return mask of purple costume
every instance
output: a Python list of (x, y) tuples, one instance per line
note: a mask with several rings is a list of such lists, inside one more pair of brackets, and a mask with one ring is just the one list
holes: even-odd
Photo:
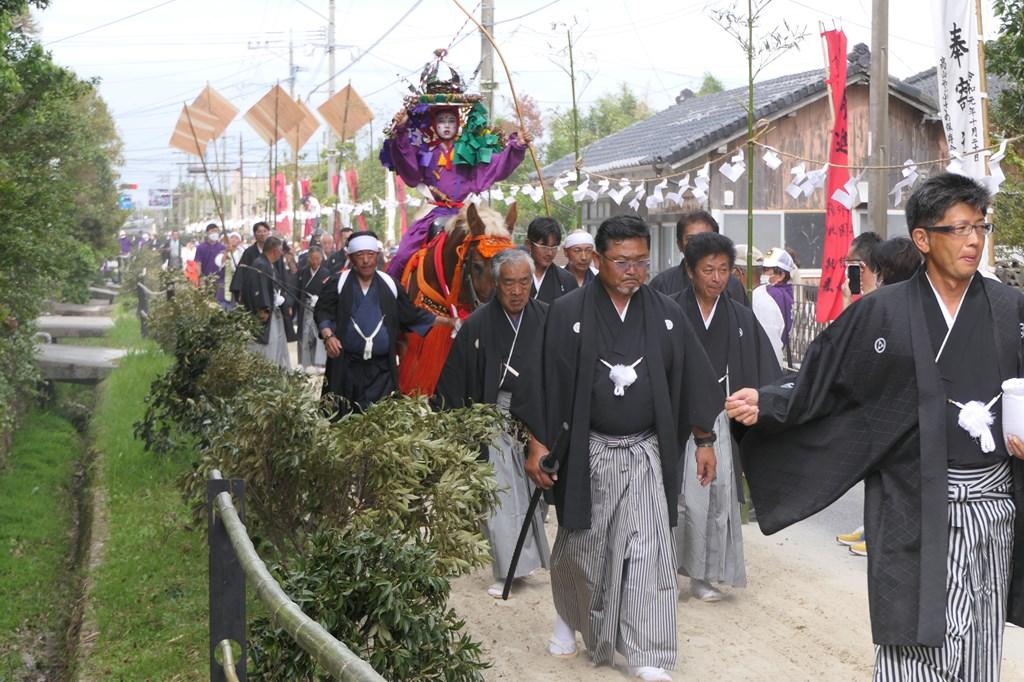
[(449, 160), (447, 167), (438, 167), (439, 156), (445, 151), (444, 144), (424, 149), (414, 145), (407, 124), (395, 129), (393, 137), (385, 141), (381, 160), (397, 173), (406, 185), (413, 187), (424, 184), (431, 188), (435, 205), (428, 213), (411, 225), (403, 235), (396, 254), (389, 263), (386, 270), (393, 278), (400, 279), (409, 260), (423, 245), (432, 223), (439, 218), (446, 218), (456, 214), (468, 194), (484, 192), (495, 183), (505, 179), (517, 168), (525, 156), (526, 146), (520, 143), (515, 133), (510, 136), (504, 148), (492, 157), (488, 164), (458, 165)]
[(224, 284), (225, 276), (223, 264), (217, 265), (217, 256), (225, 251), (225, 246), (220, 241), (211, 243), (208, 239), (196, 247), (195, 261), (200, 265), (200, 277), (207, 278), (216, 275), (216, 298), (222, 306), (226, 303), (224, 296)]
[(779, 307), (784, 320), (784, 329), (782, 335), (782, 341), (785, 348), (789, 349), (789, 341), (793, 323), (794, 294), (792, 284), (788, 282), (783, 284), (773, 285), (768, 285), (766, 288), (767, 293), (773, 298)]

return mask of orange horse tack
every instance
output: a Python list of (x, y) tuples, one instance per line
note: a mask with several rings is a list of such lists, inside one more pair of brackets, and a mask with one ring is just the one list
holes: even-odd
[[(456, 248), (457, 257), (452, 273), (446, 273), (443, 265), (442, 252), (450, 234), (446, 231), (439, 234), (411, 258), (403, 274), (402, 283), (408, 291), (415, 270), (417, 292), (413, 299), (413, 304), (437, 314), (464, 319), (471, 313), (474, 302), (461, 302), (464, 266), (474, 244), (479, 254), (488, 260), (500, 251), (515, 246), (509, 237), (482, 235), (468, 235)], [(453, 342), (451, 329), (447, 327), (434, 327), (424, 338), (412, 333), (405, 336), (406, 349), (402, 355), (399, 370), (399, 383), (401, 392), (410, 395), (432, 395)], [(433, 260), (437, 281), (436, 286), (427, 280), (425, 262)]]

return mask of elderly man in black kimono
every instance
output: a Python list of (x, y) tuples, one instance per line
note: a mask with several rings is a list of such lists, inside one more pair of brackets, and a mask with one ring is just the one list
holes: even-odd
[[(690, 287), (690, 280), (685, 259), (685, 248), (689, 239), (695, 235), (709, 232), (718, 234), (720, 230), (718, 223), (708, 211), (698, 210), (683, 215), (677, 222), (676, 227), (677, 246), (684, 258), (679, 265), (663, 270), (651, 280), (650, 287), (668, 296), (673, 296)], [(748, 303), (745, 286), (736, 276), (731, 276), (726, 287), (726, 293), (734, 300), (744, 304)]]
[[(516, 249), (508, 249), (497, 254), (491, 262), (496, 288), (495, 298), (470, 315), (460, 329), (445, 364), (437, 386), (435, 400), (442, 408), (459, 408), (474, 403), (496, 404), (506, 414), (513, 402), (529, 402), (535, 396), (522, 394), (521, 373), (539, 357), (543, 327), (547, 312), (547, 305), (529, 297), (534, 262), (526, 252)], [(500, 433), (487, 449), (499, 489), (499, 503), (484, 528), (491, 550), (495, 583), (488, 588), (488, 595), (500, 598), (520, 529), (524, 522), (533, 490), (525, 472), (525, 446), (513, 432)], [(538, 567), (549, 565), (550, 552), (540, 512), (536, 512), (515, 572), (514, 578), (526, 577)]]
[[(576, 654), (575, 632), (580, 630), (593, 663), (610, 665), (617, 650), (624, 656), (633, 676), (646, 680), (670, 680), (677, 652), (675, 555), (671, 529), (676, 520), (680, 454), (691, 431), (697, 436), (696, 465), (691, 474), (706, 486), (715, 478), (714, 425), (724, 394), (703, 349), (678, 304), (643, 284), (650, 264), (650, 231), (637, 216), (617, 216), (603, 221), (595, 238), (601, 266), (596, 280), (556, 300), (549, 309), (541, 354), (526, 376), (531, 403), (513, 408), (532, 433), (526, 472), (540, 488), (553, 488), (559, 526), (551, 561), (552, 592), (558, 617), (548, 651), (555, 656)], [(559, 466), (551, 475), (541, 467), (550, 450)]]
[[(724, 294), (736, 261), (736, 250), (731, 240), (720, 234), (709, 232), (695, 235), (688, 240), (684, 254), (691, 286), (675, 296), (708, 355), (719, 382), (728, 393), (743, 387), (759, 387), (781, 376), (781, 369), (769, 339), (750, 309)], [(724, 596), (713, 583), (723, 583), (733, 587), (746, 587), (746, 582), (741, 525), (742, 478), (737, 447), (733, 439), (727, 415), (722, 410), (715, 424), (717, 477), (708, 488), (701, 488), (692, 474), (695, 442), (689, 439), (681, 468), (682, 484), (678, 505), (679, 517), (675, 532), (678, 573), (689, 577), (692, 596), (706, 602), (718, 601)]]
[(313, 312), (325, 282), (331, 274), (324, 265), (324, 255), (319, 247), (311, 247), (306, 255), (306, 265), (298, 271), (297, 281), (301, 298), (297, 305), (298, 358), (299, 365), (310, 371), (314, 368), (324, 368), (326, 361), (326, 353), (314, 319)]
[(328, 356), (323, 392), (325, 397), (334, 402), (339, 417), (356, 410), (362, 411), (397, 390), (397, 344), (401, 333), (411, 331), (424, 336), (434, 324), (452, 324), (449, 318), (437, 317), (425, 310), (414, 306), (403, 289), (387, 274), (376, 269), (381, 245), (374, 232), (365, 231), (353, 234), (349, 242), (350, 269), (332, 276), (323, 286), (314, 310), (315, 319)]
[(1015, 433), (1004, 432), (1000, 416), (1001, 383), (1021, 375), (1024, 296), (977, 273), (990, 223), (984, 222), (990, 198), (986, 188), (961, 175), (941, 174), (928, 179), (911, 197), (905, 210), (910, 234), (926, 265), (910, 280), (884, 287), (850, 306), (810, 347), (798, 375), (759, 389), (742, 389), (727, 400), (728, 415), (754, 428), (744, 437), (742, 455), (760, 525), (769, 534), (825, 508), (861, 479), (865, 484), (865, 530), (871, 544), (868, 568), (869, 605), (876, 651), (875, 680), (998, 680), (1005, 621), (1024, 626), (1024, 514), (1014, 514), (1024, 503), (1024, 445)]
[(264, 243), (262, 253), (256, 257), (251, 266), (245, 266), (247, 272), (243, 297), (247, 309), (256, 315), (263, 326), (257, 339), (252, 345), (250, 349), (262, 355), (269, 361), (285, 369), (290, 369), (291, 363), (287, 344), (286, 323), (283, 309), (287, 304), (288, 298), (285, 294), (287, 286), (280, 277), (280, 273), (276, 265), (280, 262), (283, 251), (282, 241), (276, 237), (268, 237)]

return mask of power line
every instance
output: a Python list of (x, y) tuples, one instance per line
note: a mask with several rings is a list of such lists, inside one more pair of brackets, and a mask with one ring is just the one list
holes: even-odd
[(163, 2), (132, 14), (124, 16), (114, 20), (56, 40), (46, 43), (47, 46), (51, 46), (61, 42), (93, 32), (127, 20), (175, 2), (177, 0), (166, 0)]
[(494, 25), (498, 25), (518, 20), (539, 12), (560, 2), (562, 0), (551, 0), (551, 1), (535, 9), (520, 15), (494, 22)]
[(348, 64), (329, 78), (317, 86), (309, 93), (310, 95), (329, 83), (332, 79), (343, 73), (360, 61), (364, 56), (375, 48), (379, 44), (405, 20), (422, 2), (422, 0), (416, 0), (416, 2), (389, 28), (375, 41), (371, 45)]
[(329, 21), (328, 17), (327, 17), (314, 8), (307, 4), (301, 0), (295, 0), (298, 4), (309, 10), (326, 21)]

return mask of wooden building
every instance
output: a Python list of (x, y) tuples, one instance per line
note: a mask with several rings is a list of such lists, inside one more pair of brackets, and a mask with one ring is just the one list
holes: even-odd
[[(698, 97), (684, 90), (673, 106), (582, 149), (583, 170), (631, 180), (663, 176), (694, 168), (745, 146), (747, 132), (746, 103), (747, 91), (745, 87)], [(824, 163), (831, 134), (830, 108), (824, 70), (818, 69), (756, 83), (755, 88), (755, 120), (768, 120), (771, 129), (760, 141), (783, 152)], [(789, 246), (797, 253), (801, 268), (819, 268), (822, 253), (826, 200), (825, 189), (816, 190), (811, 197), (794, 199), (784, 191), (793, 177), (789, 171), (800, 162), (784, 156), (782, 166), (771, 171), (762, 160), (764, 149), (756, 148), (755, 159), (746, 159), (747, 169), (754, 168), (755, 246), (763, 251), (773, 246)], [(944, 132), (937, 111), (934, 69), (903, 81), (889, 79), (890, 159), (895, 166), (909, 159), (920, 161), (944, 157), (946, 148)], [(870, 128), (868, 102), (870, 55), (867, 47), (859, 43), (848, 56), (847, 92), (851, 164), (867, 164)], [(733, 183), (718, 171), (721, 160), (712, 163), (706, 208), (716, 217), (726, 235), (738, 243), (747, 242), (747, 175)], [(652, 254), (655, 272), (678, 262), (674, 224), (682, 213), (701, 206), (688, 194), (683, 206), (667, 202), (657, 209), (640, 208), (653, 229)], [(630, 212), (627, 200), (618, 205), (605, 195), (596, 201), (584, 203), (584, 222), (592, 232), (608, 216)], [(907, 233), (902, 208), (894, 208), (892, 195), (883, 198), (889, 205), (889, 236)], [(853, 210), (854, 233), (868, 229), (866, 175), (860, 205)], [(573, 167), (573, 156), (566, 156), (543, 169), (549, 179)], [(902, 177), (900, 170), (891, 170), (889, 188)], [(820, 164), (806, 164), (807, 171), (820, 168)], [(658, 183), (647, 181), (648, 193)]]

